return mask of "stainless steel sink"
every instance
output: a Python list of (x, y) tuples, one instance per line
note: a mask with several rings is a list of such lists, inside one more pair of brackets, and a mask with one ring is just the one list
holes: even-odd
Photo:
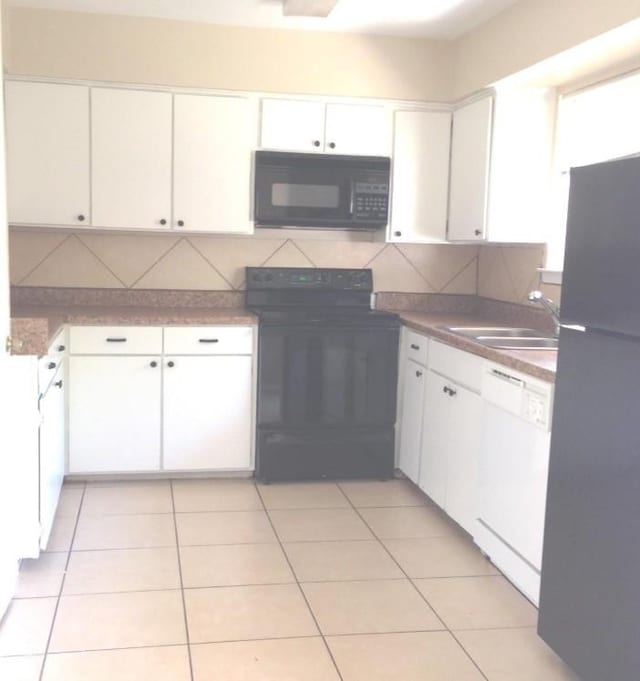
[(521, 338), (478, 338), (477, 341), (489, 347), (500, 349), (523, 350), (557, 350), (558, 346), (558, 339), (549, 337), (539, 337)]
[(445, 328), (449, 331), (473, 340), (488, 347), (499, 349), (524, 350), (556, 350), (558, 346), (558, 339), (553, 335), (530, 328), (508, 327), (489, 327), (453, 326)]
[(483, 327), (453, 326), (445, 328), (450, 331), (463, 336), (476, 339), (483, 338), (491, 338), (495, 337), (504, 338), (552, 338), (551, 334), (547, 334), (544, 332), (529, 328), (505, 327)]

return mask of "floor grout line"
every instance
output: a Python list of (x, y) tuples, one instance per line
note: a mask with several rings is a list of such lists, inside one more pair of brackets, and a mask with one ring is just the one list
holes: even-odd
[(262, 502), (266, 514), (273, 531), (276, 537), (281, 550), (288, 564), (295, 581), (295, 583), (302, 597), (313, 620), (327, 652), (333, 664), (339, 679), (344, 681), (343, 677), (329, 645), (313, 611), (292, 564), (281, 540), (272, 521), (269, 511), (266, 506), (258, 485), (256, 483), (256, 490)]
[(172, 500), (174, 528), (176, 541), (176, 551), (177, 555), (181, 597), (182, 601), (187, 651), (189, 664), (190, 680), (194, 681), (194, 675), (190, 641), (189, 632), (189, 628), (183, 578), (181, 557), (177, 523), (175, 511), (175, 504), (173, 486), (173, 482), (170, 480), (171, 502)]
[(378, 536), (362, 515), (359, 510), (351, 501), (351, 500), (342, 489), (339, 483), (337, 484), (352, 504), (353, 509), (373, 534), (384, 550), (394, 562), (405, 576), (415, 591), (431, 610), (443, 626), (443, 630), (447, 631), (454, 639), (466, 656), (471, 662), (485, 680), (489, 681), (487, 677), (480, 667), (454, 634), (433, 606), (429, 602), (416, 585), (413, 580), (394, 556), (384, 543)]
[(54, 610), (50, 628), (43, 656), (40, 672), (38, 677), (38, 681), (42, 681), (44, 674), (45, 667), (58, 612), (66, 578), (67, 572), (71, 558), (71, 550), (74, 543), (86, 490), (86, 483), (83, 488), (78, 508), (73, 532), (69, 546), (63, 574)]

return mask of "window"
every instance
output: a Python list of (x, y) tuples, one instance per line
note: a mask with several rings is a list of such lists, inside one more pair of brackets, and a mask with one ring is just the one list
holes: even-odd
[(553, 204), (556, 221), (549, 241), (547, 266), (551, 270), (562, 270), (569, 187), (569, 168), (587, 165), (634, 154), (640, 153), (640, 71), (575, 93), (562, 96), (559, 101), (556, 134), (556, 171), (553, 192)]

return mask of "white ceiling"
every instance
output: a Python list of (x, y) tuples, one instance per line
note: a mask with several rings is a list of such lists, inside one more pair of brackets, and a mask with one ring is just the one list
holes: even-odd
[(438, 39), (452, 39), (468, 31), (517, 2), (517, 0), (339, 0), (331, 15), (326, 19), (282, 16), (282, 0), (7, 0), (10, 6), (26, 7), (165, 18), (230, 25), (377, 34)]

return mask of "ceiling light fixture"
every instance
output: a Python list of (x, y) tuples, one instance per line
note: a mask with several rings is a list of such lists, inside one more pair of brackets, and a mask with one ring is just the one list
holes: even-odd
[(298, 16), (326, 18), (337, 4), (337, 0), (283, 0), (283, 15), (288, 16)]

